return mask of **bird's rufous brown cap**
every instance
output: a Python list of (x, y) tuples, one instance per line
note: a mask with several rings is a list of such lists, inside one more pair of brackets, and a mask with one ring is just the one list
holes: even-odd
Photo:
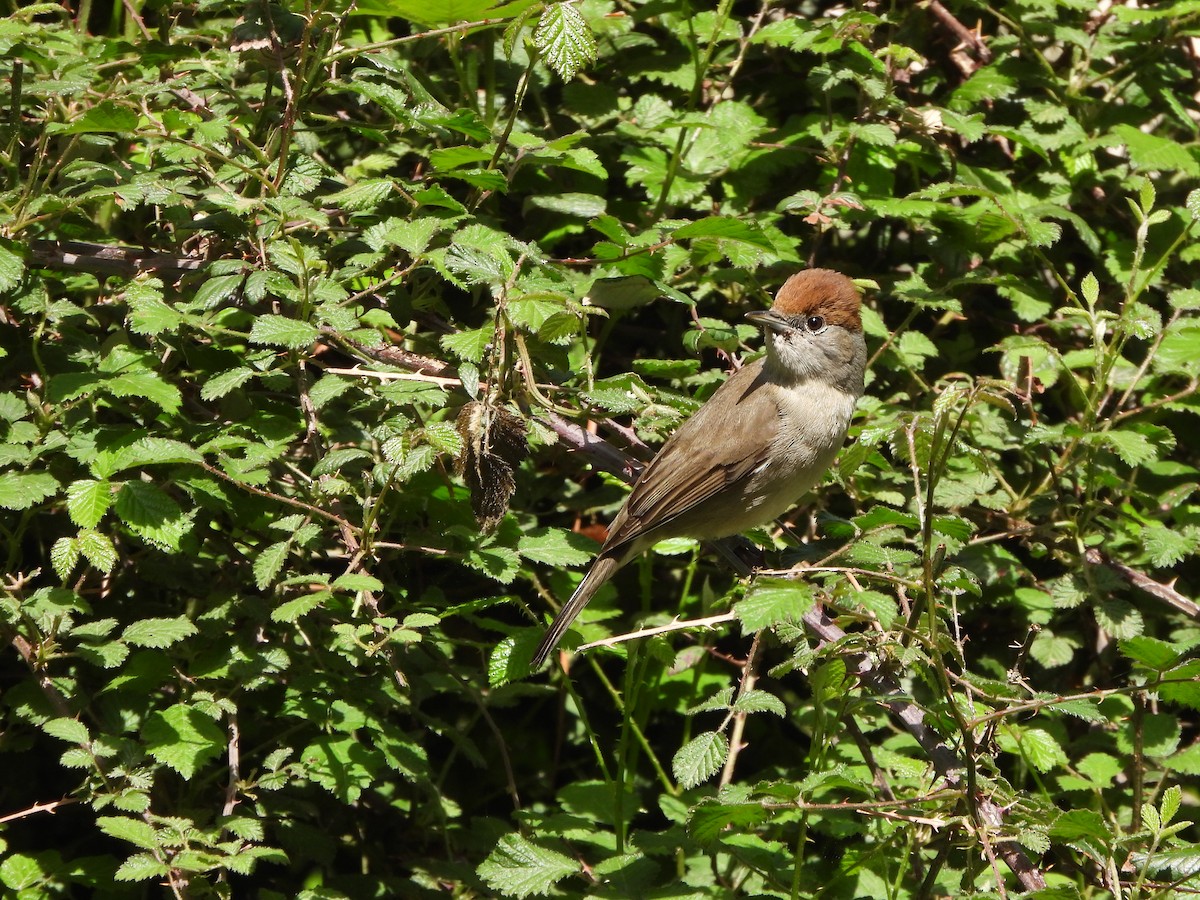
[(858, 289), (849, 278), (833, 270), (815, 268), (802, 271), (790, 277), (779, 290), (772, 309), (788, 317), (822, 315), (828, 324), (841, 326), (854, 331), (862, 331), (860, 308), (861, 303)]

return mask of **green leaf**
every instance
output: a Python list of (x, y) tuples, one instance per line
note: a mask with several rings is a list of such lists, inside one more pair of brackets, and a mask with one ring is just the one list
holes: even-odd
[(166, 648), (186, 638), (197, 634), (198, 630), (193, 622), (182, 616), (172, 618), (149, 618), (132, 623), (124, 629), (121, 639), (126, 643), (136, 646), (159, 648)]
[(1125, 464), (1132, 466), (1139, 466), (1158, 458), (1158, 448), (1143, 434), (1135, 431), (1114, 429), (1109, 431), (1088, 433), (1083, 439), (1087, 443), (1100, 444), (1114, 451)]
[(491, 889), (506, 896), (521, 898), (548, 893), (557, 882), (570, 875), (581, 874), (581, 865), (567, 856), (534, 843), (519, 834), (512, 833), (502, 836), (493, 850), (475, 871)]
[(114, 508), (119, 518), (135, 533), (144, 539), (167, 550), (178, 551), (181, 538), (191, 528), (191, 517), (183, 513), (176, 501), (154, 484), (141, 481), (131, 481), (125, 483), (119, 491)]
[(492, 339), (494, 331), (492, 327), (488, 326), (478, 329), (465, 331), (443, 336), (440, 341), (443, 348), (461, 359), (476, 363), (481, 361)]
[(744, 713), (768, 712), (783, 718), (788, 714), (783, 702), (776, 696), (764, 690), (757, 689), (745, 693), (738, 697), (732, 707), (734, 711)]
[(1142, 535), (1143, 545), (1153, 565), (1159, 567), (1166, 567), (1174, 565), (1197, 551), (1198, 542), (1194, 535), (1188, 535), (1168, 528), (1158, 523), (1151, 523), (1144, 528)]
[(1114, 781), (1124, 770), (1120, 761), (1111, 755), (1102, 753), (1090, 753), (1077, 763), (1076, 768), (1099, 786), (1104, 787), (1111, 785)]
[(1142, 171), (1180, 172), (1190, 175), (1200, 175), (1200, 163), (1178, 142), (1172, 139), (1144, 132), (1130, 125), (1122, 124), (1113, 128), (1112, 133), (1120, 143), (1125, 145), (1135, 169)]
[(1163, 792), (1160, 807), (1161, 821), (1164, 826), (1170, 824), (1181, 805), (1182, 793), (1181, 788), (1177, 785), (1173, 785)]
[(116, 871), (113, 877), (117, 881), (146, 881), (152, 879), (162, 879), (169, 875), (171, 868), (168, 864), (159, 861), (149, 853), (140, 853), (127, 858)]
[(118, 560), (116, 548), (109, 536), (92, 530), (85, 530), (80, 532), (76, 541), (79, 550), (88, 561), (91, 566), (105, 574), (110, 573), (115, 566)]
[(128, 133), (136, 131), (138, 124), (138, 114), (131, 109), (119, 106), (110, 101), (102, 101), (89, 109), (79, 118), (70, 123), (50, 123), (44, 127), (47, 132), (53, 134)]
[(159, 278), (137, 278), (129, 284), (125, 296), (130, 308), (130, 327), (133, 332), (152, 336), (177, 329), (183, 320), (183, 316), (163, 300), (162, 293), (163, 284)]
[(76, 566), (81, 552), (78, 540), (73, 538), (63, 537), (57, 540), (51, 548), (50, 557), (52, 566), (55, 572), (62, 581), (66, 581)]
[(742, 625), (743, 632), (748, 634), (783, 623), (797, 623), (815, 602), (815, 596), (810, 586), (798, 580), (761, 578), (757, 580), (748, 595), (734, 606), (733, 610)]
[(312, 475), (318, 476), (337, 473), (341, 468), (351, 462), (358, 460), (371, 460), (371, 454), (364, 449), (352, 447), (333, 449), (323, 457), (312, 469)]
[(1066, 755), (1059, 744), (1048, 731), (1037, 728), (1014, 728), (1003, 730), (997, 737), (997, 742), (1001, 750), (1022, 756), (1033, 768), (1042, 773), (1048, 772), (1058, 766), (1065, 765), (1068, 761)]
[(724, 216), (714, 216), (695, 221), (674, 230), (670, 236), (676, 241), (711, 237), (743, 243), (772, 251), (773, 245), (759, 227), (735, 218)]
[(302, 595), (279, 605), (271, 613), (272, 621), (289, 623), (294, 622), (311, 611), (320, 607), (333, 596), (330, 591), (318, 591)]
[(5, 242), (0, 241), (0, 293), (7, 293), (15, 290), (21, 282), (24, 272), (25, 266), (23, 257), (10, 249)]
[(677, 752), (672, 761), (672, 770), (675, 778), (685, 789), (695, 787), (708, 779), (721, 769), (728, 755), (729, 747), (727, 738), (721, 732), (707, 732), (692, 739)]
[(573, 79), (579, 70), (592, 64), (596, 60), (597, 50), (595, 39), (586, 21), (574, 5), (565, 1), (548, 5), (539, 20), (533, 35), (534, 45), (551, 68), (565, 81)]
[(145, 722), (141, 735), (147, 749), (156, 760), (177, 772), (186, 780), (190, 780), (204, 764), (222, 754), (225, 749), (225, 735), (221, 728), (208, 716), (191, 706), (179, 702), (160, 712), (152, 712)]
[(1200, 220), (1200, 189), (1193, 189), (1187, 196), (1185, 205), (1191, 215), (1193, 220)]
[(45, 879), (52, 877), (54, 873), (50, 871), (35, 857), (22, 853), (13, 853), (0, 862), (0, 881), (8, 888), (15, 891), (25, 891), (37, 885)]
[(484, 548), (472, 548), (464, 558), (464, 562), (469, 566), (488, 575), (503, 584), (511, 583), (520, 570), (520, 560), (516, 552), (506, 547), (491, 546)]
[(273, 346), (279, 346), (295, 349), (307, 348), (313, 344), (319, 335), (318, 329), (309, 323), (273, 314), (256, 317), (249, 336), (251, 343)]
[(1099, 293), (1099, 283), (1094, 273), (1089, 272), (1084, 277), (1081, 282), (1080, 290), (1083, 297), (1088, 306), (1094, 308), (1097, 304)]
[(101, 831), (110, 836), (120, 840), (124, 840), (146, 850), (160, 850), (161, 842), (153, 826), (144, 821), (127, 817), (98, 817), (96, 822)]
[(688, 819), (688, 834), (702, 844), (709, 844), (731, 830), (735, 833), (753, 833), (756, 826), (767, 820), (768, 812), (762, 803), (720, 803), (707, 798), (693, 809)]
[(197, 289), (193, 299), (196, 304), (204, 309), (214, 309), (233, 297), (238, 291), (246, 280), (246, 275), (239, 273), (216, 276), (207, 280)]
[(1036, 635), (1030, 649), (1030, 655), (1044, 668), (1054, 668), (1065, 665), (1071, 662), (1080, 646), (1078, 641), (1071, 637), (1057, 634), (1044, 628)]
[(92, 468), (95, 473), (105, 478), (128, 469), (153, 465), (191, 463), (201, 463), (204, 457), (189, 445), (181, 441), (162, 437), (147, 436), (125, 444), (98, 452), (92, 462)]
[(201, 390), (201, 399), (208, 402), (221, 398), (247, 382), (257, 374), (254, 370), (246, 367), (240, 367), (222, 372), (207, 380)]
[(1121, 653), (1129, 659), (1142, 664), (1151, 669), (1162, 671), (1168, 669), (1178, 661), (1180, 654), (1178, 648), (1164, 641), (1146, 636), (1135, 636), (1120, 642), (1119, 646)]
[(1144, 620), (1140, 611), (1127, 601), (1113, 596), (1108, 596), (1097, 599), (1094, 609), (1097, 623), (1111, 635), (1119, 640), (1140, 636), (1144, 630)]
[(384, 590), (384, 583), (373, 576), (362, 573), (347, 573), (334, 580), (331, 586), (337, 589), (356, 592), (360, 591), (377, 592)]
[(68, 514), (73, 522), (83, 528), (92, 528), (99, 523), (113, 502), (112, 486), (108, 481), (80, 480), (71, 483), (67, 488), (67, 508)]
[(324, 202), (352, 212), (360, 212), (374, 209), (379, 206), (395, 192), (396, 184), (392, 179), (365, 179), (342, 190), (326, 196)]
[(0, 507), (12, 510), (21, 510), (28, 509), (57, 494), (60, 487), (59, 483), (52, 475), (44, 473), (24, 473), (20, 474), (4, 473), (0, 480)]
[(1100, 814), (1091, 810), (1071, 810), (1060, 815), (1050, 827), (1050, 837), (1065, 842), (1086, 838), (1096, 841), (1102, 846), (1108, 846), (1114, 838), (1106, 822)]
[(146, 371), (125, 373), (103, 382), (103, 387), (114, 396), (145, 399), (155, 403), (165, 412), (171, 414), (177, 412), (182, 402), (182, 395), (178, 388), (164, 380), (155, 373)]
[(598, 549), (595, 542), (579, 534), (561, 529), (547, 528), (539, 528), (531, 530), (519, 539), (517, 549), (519, 554), (529, 560), (552, 566), (571, 566), (584, 564), (592, 559)]
[(50, 720), (42, 725), (43, 730), (53, 737), (75, 744), (86, 745), (90, 743), (91, 737), (85, 724), (76, 719), (63, 717)]
[(290, 548), (291, 540), (285, 540), (273, 544), (259, 551), (253, 563), (253, 569), (256, 586), (261, 590), (265, 590), (277, 577), (282, 569)]

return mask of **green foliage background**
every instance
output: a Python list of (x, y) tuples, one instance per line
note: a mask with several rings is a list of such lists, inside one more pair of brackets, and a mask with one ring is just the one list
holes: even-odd
[[(282, 896), (933, 897), (1172, 897), (1196, 890), (1198, 632), (1195, 619), (1200, 512), (1197, 51), (1200, 8), (1193, 0), (1105, 7), (1089, 2), (902, 4), (487, 3), (477, 0), (240, 3), (156, 1), (78, 9), (7, 2), (0, 37), (6, 96), (0, 121), (0, 634), (0, 884), (5, 896)], [(574, 450), (584, 428), (643, 459), (761, 341), (741, 317), (803, 265), (824, 265), (868, 281), (869, 390), (831, 483), (782, 530), (753, 535), (782, 567), (808, 562), (799, 578), (738, 583), (712, 554), (680, 541), (624, 571), (576, 626), (586, 641), (680, 618), (717, 620), (556, 660), (549, 675), (525, 673), (546, 615), (570, 593), (623, 495), (619, 458)], [(484, 421), (507, 409), (530, 444), (495, 530), (481, 531), (454, 461), (480, 433), (455, 423), (467, 401)], [(958, 762), (943, 772), (880, 696), (919, 711)], [(819, 641), (810, 627), (818, 602), (847, 637)], [(485, 479), (503, 502), (506, 462)]]

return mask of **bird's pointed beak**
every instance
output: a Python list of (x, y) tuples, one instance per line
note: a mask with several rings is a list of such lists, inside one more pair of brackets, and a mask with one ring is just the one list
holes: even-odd
[(778, 333), (789, 331), (791, 327), (784, 316), (774, 310), (759, 310), (746, 313), (746, 319), (761, 328)]

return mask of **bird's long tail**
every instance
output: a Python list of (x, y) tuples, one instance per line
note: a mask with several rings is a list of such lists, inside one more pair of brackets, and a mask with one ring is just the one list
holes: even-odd
[(553, 620), (535, 653), (531, 664), (534, 671), (540, 668), (574, 620), (603, 584), (608, 581), (628, 559), (615, 555), (601, 555), (595, 559), (591, 567), (570, 598)]

